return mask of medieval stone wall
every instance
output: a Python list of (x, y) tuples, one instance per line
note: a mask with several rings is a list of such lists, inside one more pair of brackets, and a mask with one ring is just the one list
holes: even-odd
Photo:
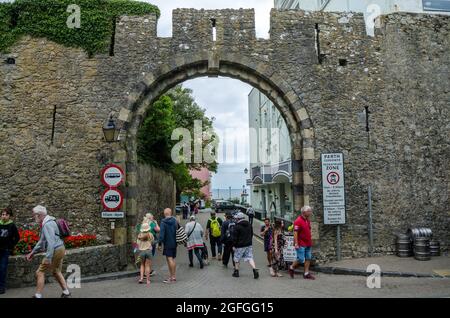
[[(372, 184), (376, 252), (385, 253), (392, 249), (393, 233), (404, 232), (410, 226), (429, 226), (446, 247), (450, 241), (449, 185), (450, 181), (450, 93), (449, 16), (397, 13), (384, 17), (375, 37), (366, 36), (363, 15), (342, 13), (308, 13), (301, 11), (271, 11), (270, 39), (255, 39), (253, 10), (202, 10), (180, 9), (174, 11), (173, 38), (156, 37), (156, 17), (123, 17), (117, 22), (114, 55), (97, 55), (90, 59), (83, 51), (63, 47), (42, 39), (23, 38), (7, 55), (0, 55), (0, 60), (15, 56), (16, 65), (0, 64), (0, 164), (1, 204), (11, 204), (22, 220), (34, 204), (43, 201), (56, 213), (70, 213), (69, 218), (76, 218), (77, 226), (107, 234), (108, 224), (100, 219), (100, 182), (97, 173), (106, 162), (117, 162), (126, 168), (127, 220), (115, 226), (131, 228), (141, 217), (139, 210), (161, 207), (148, 205), (142, 181), (148, 173), (134, 161), (133, 129), (122, 135), (122, 144), (104, 144), (101, 128), (111, 110), (124, 122), (124, 131), (130, 125), (128, 117), (138, 124), (152, 99), (178, 81), (205, 75), (223, 75), (245, 80), (272, 97), (286, 120), (295, 145), (301, 144), (301, 149), (294, 150), (294, 195), (315, 209), (314, 227), (319, 233), (315, 251), (322, 260), (335, 258), (335, 227), (323, 225), (320, 154), (326, 152), (344, 152), (346, 166), (347, 224), (342, 227), (343, 256), (364, 256), (368, 250), (367, 186)], [(216, 20), (217, 40), (213, 43), (211, 18)], [(365, 106), (369, 111), (369, 132), (366, 131)], [(301, 130), (302, 141), (294, 140)]]

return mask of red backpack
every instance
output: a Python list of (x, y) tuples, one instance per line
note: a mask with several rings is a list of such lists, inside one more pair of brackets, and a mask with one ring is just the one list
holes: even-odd
[(69, 225), (67, 221), (63, 219), (56, 219), (58, 220), (54, 220), (58, 226), (59, 234), (56, 234), (61, 238), (65, 238), (69, 236), (70, 236), (70, 229)]

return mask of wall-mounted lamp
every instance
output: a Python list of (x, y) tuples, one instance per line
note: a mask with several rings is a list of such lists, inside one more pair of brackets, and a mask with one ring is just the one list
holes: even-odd
[(119, 134), (120, 130), (117, 126), (112, 114), (111, 114), (108, 121), (107, 121), (103, 127), (103, 131), (105, 139), (108, 142), (113, 142), (118, 141)]

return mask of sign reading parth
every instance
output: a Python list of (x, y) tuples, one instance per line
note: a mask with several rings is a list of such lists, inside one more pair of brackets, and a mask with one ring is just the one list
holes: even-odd
[(324, 223), (328, 225), (337, 224), (345, 224), (346, 220), (345, 205), (345, 194), (344, 171), (343, 153), (332, 153), (330, 154), (322, 154), (321, 158), (322, 164), (323, 203), (324, 213)]
[(122, 205), (123, 201), (123, 195), (121, 191), (117, 189), (106, 189), (103, 194), (102, 197), (102, 202), (103, 206), (106, 211), (116, 211), (120, 209)]
[(101, 174), (101, 180), (103, 184), (107, 187), (112, 188), (118, 187), (124, 180), (124, 173), (122, 169), (118, 166), (113, 164), (109, 164), (103, 168)]

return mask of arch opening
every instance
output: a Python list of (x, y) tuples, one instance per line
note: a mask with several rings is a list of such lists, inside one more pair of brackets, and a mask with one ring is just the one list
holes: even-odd
[[(292, 178), (292, 190), (294, 211), (298, 211), (304, 204), (305, 188), (303, 183), (304, 169), (303, 157), (305, 144), (303, 136), (305, 136), (304, 129), (312, 130), (311, 124), (302, 128), (303, 121), (299, 117), (299, 112), (295, 110), (298, 105), (293, 105), (292, 90), (286, 91), (287, 84), (282, 82), (282, 89), (273, 79), (283, 80), (272, 71), (266, 74), (259, 72), (253, 68), (243, 64), (229, 61), (220, 61), (218, 68), (210, 68), (210, 61), (203, 59), (188, 63), (181, 63), (170, 68), (166, 66), (150, 75), (147, 75), (132, 94), (127, 108), (124, 112), (128, 113), (127, 119), (124, 128), (126, 132), (126, 138), (122, 139), (122, 144), (126, 151), (126, 162), (127, 172), (133, 172), (136, 168), (138, 159), (137, 152), (137, 132), (152, 104), (169, 90), (177, 85), (189, 80), (201, 77), (223, 77), (236, 79), (248, 84), (257, 89), (270, 100), (280, 113), (287, 127), (291, 144)], [(136, 209), (135, 198), (127, 196), (126, 214), (132, 219), (137, 213)], [(138, 186), (136, 177), (127, 173), (128, 185), (132, 187)], [(286, 176), (282, 174), (274, 178), (280, 178), (285, 182)], [(134, 226), (135, 220), (127, 226)], [(296, 104), (300, 103), (297, 97)]]

